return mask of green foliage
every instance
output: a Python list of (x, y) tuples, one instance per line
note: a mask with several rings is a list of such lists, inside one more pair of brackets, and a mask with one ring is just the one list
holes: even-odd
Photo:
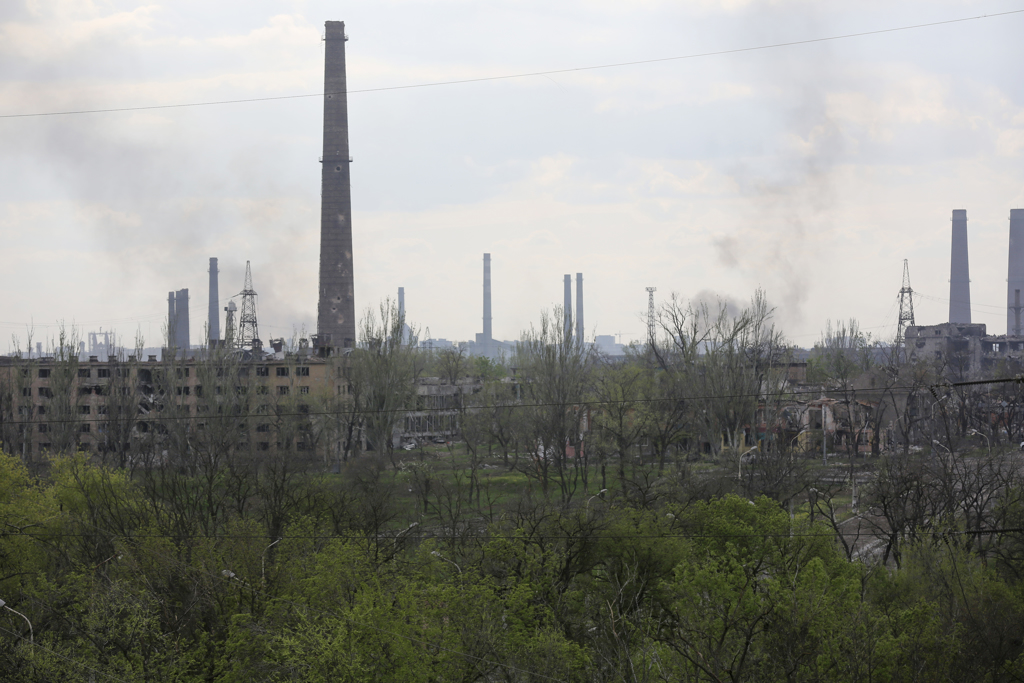
[(793, 521), (775, 500), (727, 495), (692, 501), (641, 505), (610, 491), (569, 507), (527, 497), (507, 506), (486, 526), (453, 515), (446, 527), (387, 522), (386, 500), (371, 495), (387, 486), (382, 469), (346, 471), (345, 496), (317, 480), (283, 482), (291, 496), (309, 496), (309, 505), (289, 505), (276, 533), (258, 504), (227, 517), (214, 533), (167, 522), (166, 491), (158, 499), (124, 471), (94, 464), (80, 454), (53, 461), (48, 479), (35, 480), (18, 460), (0, 453), (0, 597), (33, 623), (34, 646), (21, 616), (0, 610), (0, 664), (7, 680), (102, 680), (103, 674), (124, 681), (601, 681), (796, 681), (1013, 680), (1024, 671), (1024, 587), (1006, 567), (1013, 554), (989, 564), (956, 533), (905, 544), (900, 570), (848, 562), (826, 527)]

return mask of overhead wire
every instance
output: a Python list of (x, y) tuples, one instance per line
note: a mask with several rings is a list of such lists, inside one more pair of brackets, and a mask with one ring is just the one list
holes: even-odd
[(212, 106), (309, 98), (336, 94), (341, 95), (394, 91), (546, 76), (695, 59), (798, 46), (928, 28), (1024, 13), (1023, 9), (987, 14), (823, 37), (665, 57), (539, 71), (391, 86), (386, 86), (340, 91), (184, 103), (26, 113), (0, 114), (0, 119), (28, 118), (153, 110)]

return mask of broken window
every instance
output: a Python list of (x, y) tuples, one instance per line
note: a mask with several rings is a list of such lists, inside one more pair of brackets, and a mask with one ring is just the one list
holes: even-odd
[(300, 394), (309, 394), (309, 387), (307, 386), (301, 386), (300, 389)]
[(303, 376), (308, 377), (310, 373), (309, 372), (309, 367), (304, 366), (296, 367), (296, 372), (297, 376)]
[(264, 366), (260, 366), (256, 368), (256, 375), (260, 377), (269, 377), (269, 367)]
[(276, 367), (276, 377), (287, 377), (289, 374), (289, 368), (285, 367)]
[(91, 411), (91, 410), (90, 406), (86, 405), (81, 405), (83, 406), (79, 406), (79, 414), (85, 415), (89, 415)]
[(277, 387), (278, 391), (278, 395), (287, 395), (289, 392), (289, 387), (287, 386), (279, 386)]
[(38, 377), (41, 378), (49, 378), (50, 376), (50, 369), (42, 368), (41, 367), (38, 371)]
[(78, 371), (78, 378), (91, 378), (91, 370), (88, 368), (79, 368)]
[(110, 370), (107, 368), (99, 368), (97, 371), (97, 378), (110, 378)]

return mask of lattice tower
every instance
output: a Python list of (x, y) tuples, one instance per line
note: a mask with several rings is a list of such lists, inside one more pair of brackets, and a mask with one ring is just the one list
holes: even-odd
[(649, 296), (648, 307), (648, 318), (647, 322), (648, 342), (652, 347), (654, 345), (656, 338), (656, 314), (654, 298), (654, 294), (656, 291), (656, 287), (646, 287)]
[(913, 307), (913, 292), (910, 281), (908, 260), (904, 259), (903, 279), (902, 286), (899, 293), (899, 305), (900, 303), (898, 326), (897, 343), (903, 345), (906, 327), (916, 325)]
[(253, 288), (251, 275), (250, 262), (247, 260), (244, 287), (240, 294), (242, 302), (239, 320), (239, 329), (237, 339), (238, 348), (252, 348), (256, 346), (260, 346), (257, 319), (257, 295)]

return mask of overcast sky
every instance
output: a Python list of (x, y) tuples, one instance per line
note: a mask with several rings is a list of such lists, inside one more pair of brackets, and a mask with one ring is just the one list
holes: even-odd
[[(349, 95), (357, 312), (405, 287), (409, 321), (438, 338), (470, 339), (481, 330), (482, 253), (493, 254), (494, 336), (511, 340), (562, 298), (562, 274), (585, 273), (585, 326), (593, 333), (642, 338), (648, 286), (657, 287), (657, 299), (720, 296), (743, 301), (763, 287), (790, 341), (811, 346), (828, 320), (854, 317), (876, 337), (893, 335), (903, 258), (909, 259), (919, 325), (947, 320), (951, 209), (968, 210), (974, 320), (1004, 334), (1008, 215), (1024, 201), (1024, 12), (1012, 15), (805, 45), (553, 75)], [(1024, 9), (1022, 0), (862, 2), (640, 1), (387, 1), (359, 2), (7, 0), (0, 4), (0, 114), (159, 105), (322, 92), (324, 20), (346, 21), (349, 89), (357, 90), (655, 59), (878, 30)], [(208, 257), (219, 257), (221, 304), (241, 288), (245, 263), (251, 260), (263, 339), (316, 331), (322, 100), (313, 98), (126, 112), (0, 119), (0, 352), (33, 327), (36, 341), (54, 334), (58, 320), (87, 332), (114, 329), (130, 341), (139, 330), (149, 346), (161, 344), (168, 290), (190, 288), (192, 343), (200, 343), (206, 315)]]

